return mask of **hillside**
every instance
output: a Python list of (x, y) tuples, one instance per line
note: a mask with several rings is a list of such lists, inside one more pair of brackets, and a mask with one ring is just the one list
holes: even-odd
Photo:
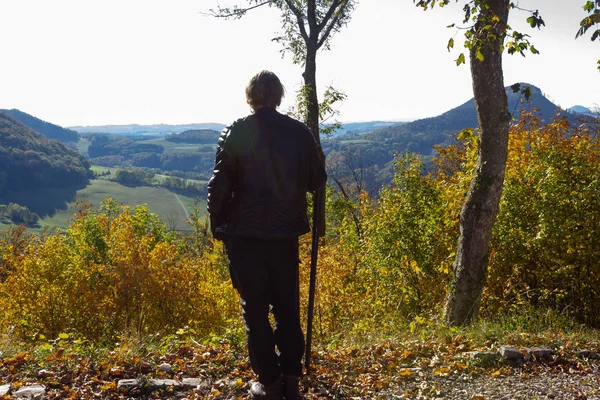
[(593, 111), (586, 107), (579, 105), (575, 105), (577, 106), (573, 106), (567, 109), (567, 112), (572, 113), (581, 114), (585, 114), (592, 115), (593, 113)]
[[(36, 212), (47, 213), (46, 205), (47, 194), (43, 194), (44, 190), (53, 196), (62, 190), (68, 193), (72, 188), (83, 187), (89, 182), (90, 166), (87, 160), (75, 151), (67, 148), (64, 144), (56, 140), (50, 140), (6, 114), (0, 112), (0, 204), (7, 204), (13, 202), (28, 206)], [(44, 203), (41, 210), (37, 203)]]
[[(408, 151), (421, 154), (427, 162), (434, 154), (434, 145), (447, 145), (453, 143), (457, 133), (466, 128), (476, 128), (478, 124), (475, 102), (473, 98), (461, 105), (438, 116), (418, 120), (408, 123), (397, 124), (363, 134), (346, 134), (322, 141), (325, 153), (329, 156), (328, 161), (333, 175), (337, 174), (342, 177), (352, 175), (349, 169), (350, 164), (355, 164), (355, 168), (360, 164), (365, 168), (369, 169), (369, 185), (373, 186), (373, 190), (390, 181), (393, 173), (391, 162), (396, 154), (402, 154)], [(509, 109), (514, 118), (518, 118), (519, 111), (524, 108), (528, 110), (539, 108), (539, 116), (545, 121), (550, 121), (559, 107), (547, 99), (539, 88), (522, 82), (521, 87), (527, 86), (531, 88), (530, 102), (525, 101), (524, 96), (520, 93), (514, 93), (510, 87), (506, 87)]]
[(40, 133), (49, 139), (56, 139), (64, 143), (76, 143), (78, 140), (78, 135), (75, 131), (47, 122), (28, 114), (16, 109), (9, 110), (0, 110), (0, 112), (3, 112), (18, 121), (27, 126), (35, 131)]
[(175, 133), (171, 135), (166, 137), (166, 140), (171, 142), (178, 143), (203, 144), (208, 144), (213, 145), (217, 143), (219, 136), (220, 132), (215, 130), (209, 129), (198, 129), (194, 130), (189, 130), (179, 133), (180, 134)]
[[(407, 123), (408, 122), (376, 121), (366, 121), (364, 122), (346, 122), (342, 123), (341, 127), (332, 132), (332, 135), (335, 136), (346, 134), (359, 134), (372, 132), (378, 129), (380, 129), (394, 125), (398, 125)], [(324, 128), (330, 125), (328, 124), (324, 124)]]
[[(392, 142), (400, 145), (404, 144), (408, 149), (426, 155), (432, 152), (434, 144), (443, 144), (450, 143), (457, 132), (466, 128), (476, 128), (478, 124), (475, 100), (473, 98), (463, 104), (438, 116), (414, 121), (410, 123), (383, 128), (365, 136), (365, 138), (371, 140), (392, 139)], [(508, 99), (508, 108), (514, 118), (518, 118), (520, 110), (525, 108), (529, 110), (540, 109), (539, 116), (545, 121), (549, 121), (554, 115), (559, 106), (553, 103), (545, 97), (540, 89), (530, 84), (523, 83), (522, 86), (529, 86), (532, 92), (529, 105), (521, 93), (514, 93), (510, 87), (505, 87)]]

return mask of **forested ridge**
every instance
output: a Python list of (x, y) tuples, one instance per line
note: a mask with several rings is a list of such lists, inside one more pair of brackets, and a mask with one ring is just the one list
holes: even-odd
[(33, 188), (37, 189), (46, 188), (62, 188), (87, 184), (90, 174), (89, 168), (90, 164), (83, 156), (56, 140), (50, 140), (6, 114), (0, 111), (0, 197), (10, 192), (17, 192)]
[[(427, 164), (436, 153), (435, 146), (446, 146), (454, 143), (456, 134), (464, 129), (475, 129), (479, 126), (474, 98), (438, 116), (421, 119), (406, 123), (396, 124), (362, 134), (347, 134), (323, 140), (323, 148), (328, 157), (331, 173), (336, 177), (352, 177), (352, 170), (362, 169), (362, 173), (369, 174), (374, 191), (390, 183), (393, 175), (393, 162), (395, 155), (407, 152), (421, 154)], [(547, 122), (558, 115), (568, 116), (574, 123), (578, 114), (568, 114), (546, 97), (540, 88), (528, 83), (519, 83), (520, 87), (527, 91), (527, 97), (519, 91), (514, 91), (511, 86), (505, 88), (508, 99), (509, 110), (514, 118), (518, 119), (522, 110), (533, 112), (543, 121)]]
[(3, 112), (44, 136), (49, 139), (56, 139), (64, 143), (73, 143), (77, 142), (79, 138), (77, 132), (42, 120), (33, 116), (16, 109), (12, 109), (10, 110), (0, 110), (0, 112)]
[(188, 143), (209, 144), (213, 145), (217, 142), (219, 135), (218, 131), (207, 129), (202, 130), (190, 130), (182, 132), (178, 134), (172, 134), (166, 137), (167, 141), (183, 143)]

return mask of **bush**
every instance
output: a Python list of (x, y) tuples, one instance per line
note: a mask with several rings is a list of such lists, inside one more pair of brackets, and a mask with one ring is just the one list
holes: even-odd
[(7, 218), (12, 222), (16, 224), (24, 224), (25, 226), (32, 227), (36, 226), (38, 223), (40, 218), (36, 213), (32, 213), (27, 206), (22, 206), (18, 204), (14, 203), (9, 203), (9, 205), (0, 205), (0, 218)]
[(62, 332), (72, 332), (89, 339), (102, 339), (115, 340), (120, 333), (133, 330), (142, 334), (173, 330), (190, 325), (200, 336), (223, 331), (229, 319), (238, 312), (237, 299), (229, 281), (220, 246), (198, 248), (190, 244), (198, 242), (179, 237), (169, 232), (157, 216), (149, 212), (147, 206), (120, 207), (110, 200), (105, 200), (100, 210), (92, 211), (86, 205), (78, 212), (76, 220), (66, 232), (33, 238), (26, 247), (16, 253), (7, 248), (9, 241), (0, 240), (0, 253), (3, 263), (12, 266), (6, 280), (0, 286), (0, 326), (16, 326), (16, 332), (23, 337), (39, 332), (49, 337), (55, 337)]
[(154, 173), (148, 172), (141, 169), (128, 170), (122, 169), (118, 169), (115, 174), (115, 180), (120, 183), (124, 185), (134, 186), (141, 185), (151, 184), (154, 177)]

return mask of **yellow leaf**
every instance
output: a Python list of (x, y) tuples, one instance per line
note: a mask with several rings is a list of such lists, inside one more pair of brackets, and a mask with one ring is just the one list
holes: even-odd
[(410, 370), (406, 368), (401, 368), (398, 373), (399, 375), (404, 377), (412, 375)]

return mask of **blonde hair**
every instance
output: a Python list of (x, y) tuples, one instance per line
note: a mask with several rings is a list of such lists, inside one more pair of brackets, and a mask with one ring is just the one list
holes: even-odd
[(256, 110), (263, 106), (267, 106), (275, 108), (281, 104), (281, 101), (284, 96), (285, 89), (276, 75), (272, 71), (263, 70), (252, 77), (245, 90), (247, 102), (252, 108)]

